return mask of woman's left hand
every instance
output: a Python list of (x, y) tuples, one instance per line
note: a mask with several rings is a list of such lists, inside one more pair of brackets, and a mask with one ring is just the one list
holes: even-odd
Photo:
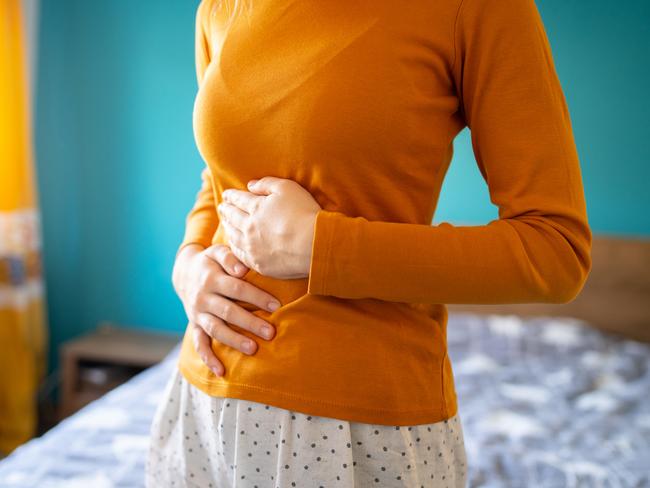
[(267, 176), (257, 180), (251, 180), (248, 185), (249, 191), (234, 189), (227, 189), (222, 192), (223, 202), (218, 205), (217, 209), (228, 239), (229, 247), (238, 259), (260, 274), (280, 279), (304, 278), (309, 276), (312, 245), (316, 215), (321, 207), (306, 189), (293, 180)]

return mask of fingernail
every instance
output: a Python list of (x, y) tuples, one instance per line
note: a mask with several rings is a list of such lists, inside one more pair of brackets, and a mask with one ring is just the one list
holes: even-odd
[(262, 326), (261, 331), (262, 329), (263, 336), (268, 339), (269, 338), (271, 337), (271, 331), (270, 327), (266, 326)]
[(254, 185), (258, 180), (252, 180), (248, 182), (248, 186), (250, 187)]
[(242, 345), (244, 349), (250, 352), (253, 350), (253, 343), (250, 341), (243, 341)]
[(234, 267), (234, 271), (237, 273), (239, 273), (243, 271), (243, 266), (239, 264), (235, 264)]
[(215, 375), (220, 376), (221, 376), (221, 371), (220, 369), (215, 367), (211, 367), (211, 369)]
[(268, 303), (268, 309), (271, 309), (269, 310), (274, 311), (280, 307), (280, 303), (279, 303), (276, 301), (272, 301)]

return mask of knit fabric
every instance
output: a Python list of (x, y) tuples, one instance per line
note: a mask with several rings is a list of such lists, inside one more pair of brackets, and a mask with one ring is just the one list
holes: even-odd
[[(202, 185), (187, 219), (182, 245), (228, 243), (215, 208), (225, 188), (246, 189), (247, 181), (269, 175), (294, 180), (310, 192), (322, 208), (316, 218), (309, 277), (281, 280), (251, 270), (242, 278), (277, 297), (283, 306), (271, 313), (248, 303), (234, 302), (276, 326), (277, 334), (269, 342), (231, 324), (234, 329), (259, 343), (252, 357), (213, 339), (212, 348), (225, 367), (225, 376), (217, 377), (197, 356), (188, 327), (178, 365), (186, 380), (209, 395), (249, 400), (307, 414), (387, 426), (436, 423), (457, 413), (453, 373), (446, 346), (447, 303), (568, 302), (580, 292), (591, 266), (591, 243), (579, 162), (566, 103), (553, 63), (550, 46), (534, 0), (353, 1), (257, 0), (226, 29), (227, 2), (203, 0), (197, 12), (196, 64), (199, 84), (194, 113), (194, 129), (198, 148), (205, 161)], [(454, 137), (466, 126), (470, 129), (475, 158), (500, 217), (484, 225), (456, 225), (447, 222), (431, 225), (440, 189), (452, 156)]]

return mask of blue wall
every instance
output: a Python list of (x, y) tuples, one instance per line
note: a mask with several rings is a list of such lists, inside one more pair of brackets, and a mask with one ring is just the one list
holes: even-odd
[[(56, 351), (60, 341), (80, 333), (104, 319), (137, 326), (181, 332), (185, 324), (183, 309), (171, 286), (172, 260), (183, 233), (184, 219), (199, 186), (202, 163), (194, 145), (191, 124), (193, 98), (196, 88), (193, 45), (195, 2), (164, 0), (41, 0), (36, 112), (36, 142), (49, 316), (52, 333), (51, 366), (56, 365)], [(595, 233), (650, 236), (650, 220), (646, 215), (650, 200), (645, 184), (649, 176), (648, 115), (650, 24), (647, 0), (628, 1), (616, 6), (610, 1), (538, 0), (569, 106), (583, 171), (590, 221)], [(455, 157), (446, 180), (435, 221), (449, 221), (461, 224), (482, 224), (498, 216), (474, 162), (467, 129), (456, 139)]]
[(51, 360), (54, 367), (59, 342), (93, 327), (100, 320), (108, 319), (129, 325), (181, 331), (185, 325), (183, 309), (171, 286), (172, 261), (183, 232), (184, 220), (198, 187), (202, 162), (194, 145), (191, 121), (193, 99), (196, 88), (193, 37), (196, 2), (161, 0), (151, 1), (103, 0), (42, 0), (36, 106), (36, 143), (48, 307), (51, 331)]
[[(650, 176), (650, 98), (647, 93), (650, 81), (650, 3), (646, 0), (626, 0), (619, 2), (604, 0), (585, 1), (577, 0), (536, 0), (551, 44), (556, 67), (568, 104), (583, 175), (590, 224), (594, 233), (630, 236), (650, 236), (650, 192), (646, 186)], [(468, 130), (464, 129), (455, 142), (455, 156), (444, 184), (435, 221), (448, 220), (456, 222), (483, 223), (497, 217), (496, 207), (486, 203), (489, 199), (486, 185), (475, 167)]]

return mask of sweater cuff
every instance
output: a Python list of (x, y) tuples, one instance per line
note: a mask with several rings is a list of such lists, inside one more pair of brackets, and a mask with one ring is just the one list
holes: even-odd
[(332, 240), (336, 227), (338, 218), (343, 215), (338, 212), (329, 211), (322, 209), (316, 215), (312, 245), (312, 250), (309, 273), (307, 293), (314, 295), (327, 295), (327, 285), (332, 269), (330, 261), (330, 253), (332, 245)]
[(201, 245), (204, 248), (210, 247), (205, 245), (205, 243), (198, 240), (189, 240), (187, 241), (183, 241), (177, 249), (176, 252), (176, 257), (178, 257), (178, 254), (187, 246), (193, 244)]
[(187, 224), (185, 232), (182, 241), (176, 251), (176, 255), (186, 246), (192, 244), (201, 244), (205, 249), (212, 245), (214, 223), (211, 220), (205, 221), (195, 219)]

